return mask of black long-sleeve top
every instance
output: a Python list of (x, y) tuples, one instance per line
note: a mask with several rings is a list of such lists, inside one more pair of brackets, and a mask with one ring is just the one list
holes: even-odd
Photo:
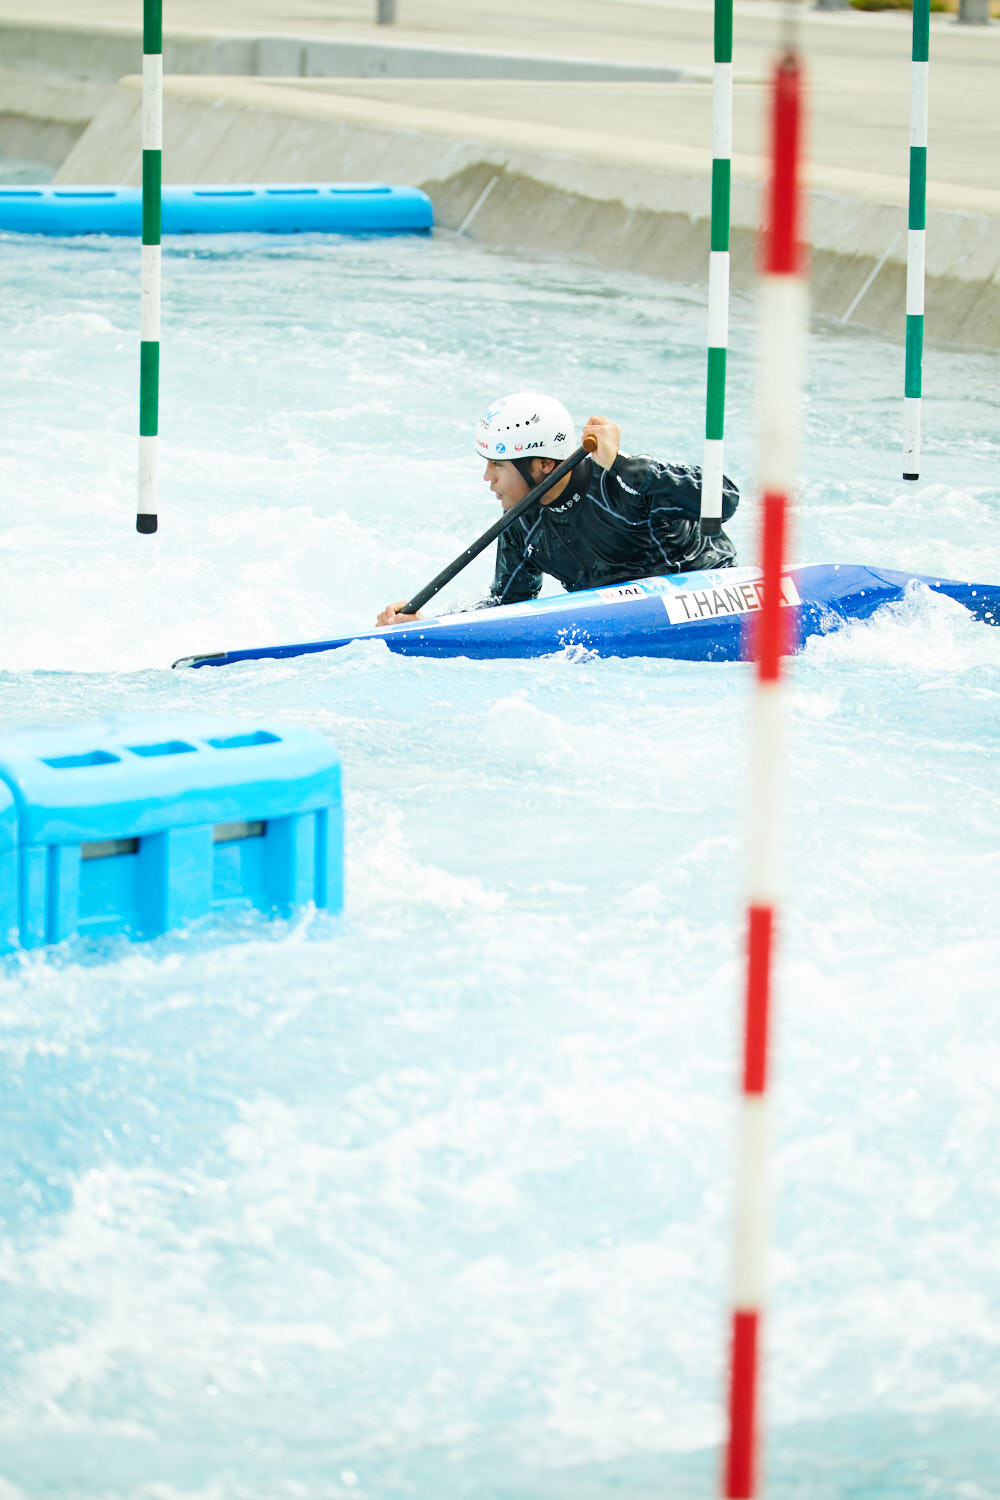
[[(733, 566), (736, 548), (724, 531), (709, 537), (700, 529), (701, 471), (696, 466), (663, 464), (651, 458), (619, 454), (607, 472), (586, 457), (572, 472), (569, 485), (557, 501), (531, 509), (498, 537), (496, 569), (487, 604), (515, 603), (538, 595), (544, 573), (555, 577), (570, 591), (616, 584), (637, 578)], [(723, 479), (722, 516), (727, 521), (738, 507), (738, 491), (729, 479)]]

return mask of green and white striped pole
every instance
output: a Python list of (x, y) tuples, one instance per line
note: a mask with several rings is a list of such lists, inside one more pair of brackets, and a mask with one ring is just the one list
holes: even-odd
[(701, 528), (707, 535), (717, 534), (721, 528), (723, 479), (723, 453), (730, 270), (730, 215), (733, 99), (732, 94), (732, 58), (733, 0), (715, 0), (712, 140), (713, 150), (708, 310), (707, 385), (705, 439), (701, 500)]
[(929, 60), (929, 0), (913, 0), (912, 35), (910, 158), (906, 300), (906, 340), (903, 435), (903, 480), (915, 480), (919, 478), (926, 243), (926, 200)]
[(143, 25), (142, 150), (142, 205), (139, 466), (136, 530), (144, 535), (157, 532), (157, 458), (161, 282), (161, 210), (163, 117), (162, 0), (144, 0)]

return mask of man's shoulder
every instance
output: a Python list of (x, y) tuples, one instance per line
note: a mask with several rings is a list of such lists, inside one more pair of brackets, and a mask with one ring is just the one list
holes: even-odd
[(643, 482), (657, 466), (656, 461), (643, 455), (628, 455), (620, 452), (608, 470), (604, 470), (595, 465), (588, 495), (595, 499), (607, 501), (614, 493), (624, 500), (642, 497)]
[(644, 455), (633, 455), (619, 452), (609, 470), (605, 471), (607, 476), (613, 478), (617, 485), (631, 494), (639, 494), (635, 483), (655, 465), (655, 460)]

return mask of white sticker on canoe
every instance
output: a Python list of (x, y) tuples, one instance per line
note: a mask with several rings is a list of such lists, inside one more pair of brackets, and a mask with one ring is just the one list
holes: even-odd
[[(690, 588), (663, 596), (670, 623), (680, 624), (729, 615), (745, 614), (761, 609), (763, 600), (763, 581), (757, 580), (699, 589)], [(801, 599), (793, 578), (787, 574), (782, 577), (782, 604), (786, 606), (801, 604)]]
[(601, 599), (609, 602), (625, 599), (629, 599), (647, 596), (651, 592), (642, 583), (632, 583), (615, 587), (602, 588), (598, 590)]

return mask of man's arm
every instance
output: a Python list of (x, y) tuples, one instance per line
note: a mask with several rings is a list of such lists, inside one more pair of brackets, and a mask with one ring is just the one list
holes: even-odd
[[(453, 612), (464, 613), (470, 610), (524, 601), (536, 597), (540, 591), (543, 579), (542, 573), (528, 561), (524, 551), (524, 534), (516, 521), (508, 530), (502, 533), (497, 540), (497, 554), (495, 572), (489, 595), (483, 600)], [(413, 622), (423, 618), (422, 614), (403, 614), (399, 612), (404, 600), (385, 606), (378, 616), (376, 623), (380, 627)]]
[[(631, 510), (651, 508), (635, 504), (638, 496), (647, 501), (660, 501), (656, 509), (672, 508), (688, 519), (701, 517), (701, 469), (688, 465), (669, 465), (647, 457), (625, 455), (620, 452), (620, 427), (605, 415), (591, 415), (583, 427), (583, 436), (594, 435), (598, 444), (593, 461), (606, 472), (602, 477), (602, 494), (608, 502), (618, 501), (625, 516)], [(722, 519), (729, 520), (737, 508), (739, 496), (736, 486), (723, 476)]]
[(534, 598), (539, 594), (543, 579), (542, 572), (528, 560), (524, 549), (525, 535), (519, 521), (515, 522), (498, 537), (495, 573), (488, 598), (482, 602), (487, 605), (496, 605), (520, 602)]
[[(606, 491), (615, 491), (627, 505), (631, 497), (641, 497), (648, 502), (658, 502), (656, 509), (673, 508), (688, 518), (699, 519), (701, 510), (702, 470), (696, 466), (683, 464), (668, 464), (643, 456), (629, 456), (619, 453), (607, 473), (602, 488)], [(722, 511), (723, 520), (729, 520), (736, 511), (739, 501), (739, 490), (727, 476), (723, 476)]]

